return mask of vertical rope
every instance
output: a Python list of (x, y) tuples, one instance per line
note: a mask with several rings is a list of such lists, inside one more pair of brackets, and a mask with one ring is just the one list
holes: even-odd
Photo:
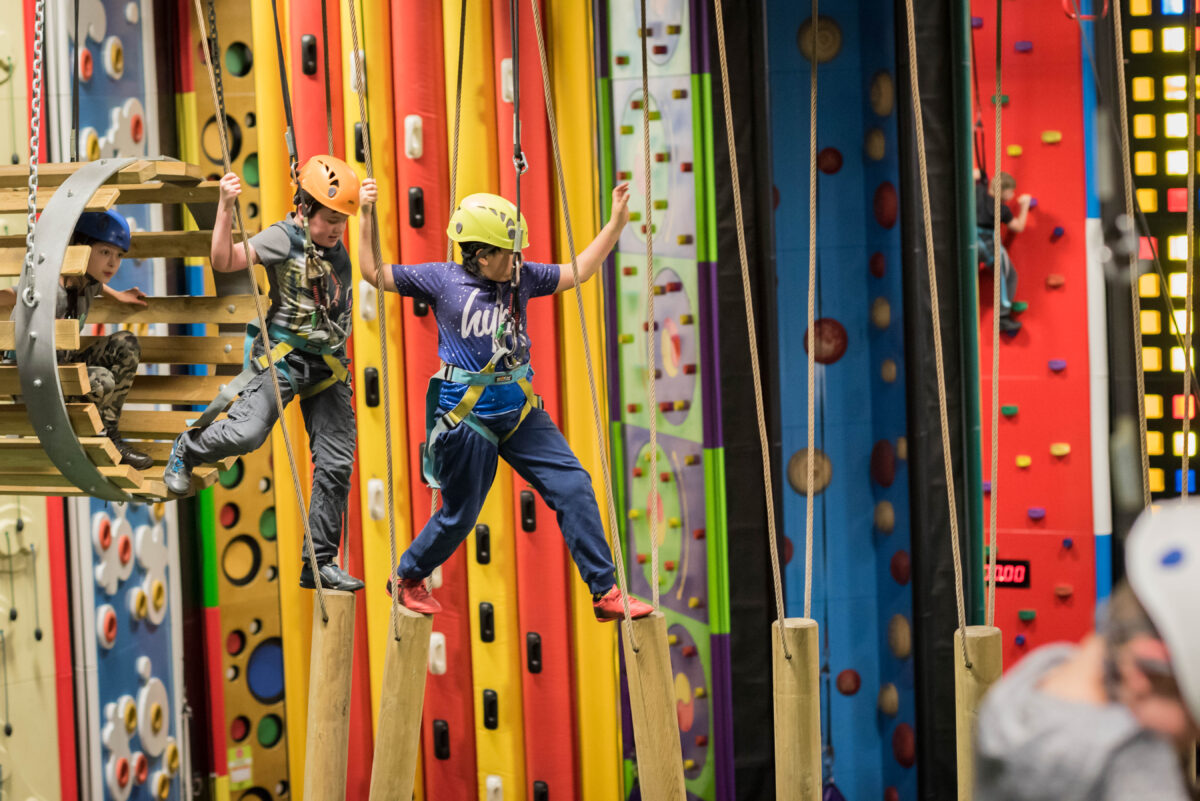
[[(1143, 507), (1148, 507), (1151, 502), (1149, 483), (1149, 459), (1146, 442), (1148, 429), (1145, 402), (1145, 379), (1143, 359), (1139, 276), (1137, 250), (1130, 248), (1128, 269), (1133, 327), (1139, 434), (1138, 448), (1141, 466), (1141, 486), (1143, 498)], [(1117, 75), (1117, 93), (1119, 112), (1118, 128), (1122, 157), (1123, 188), (1125, 212), (1132, 228), (1135, 220), (1134, 187), (1131, 164), (1131, 152), (1128, 129), (1128, 118), (1123, 40), (1121, 0), (1113, 0), (1112, 15), (1114, 30), (1114, 59)], [(1168, 308), (1168, 319), (1173, 316)], [(1189, 209), (1192, 203), (1189, 199)]]
[[(316, 594), (324, 623), (329, 621), (323, 585), (316, 560), (307, 508), (303, 493), (290, 436), (284, 421), (284, 406), (280, 392), (278, 372), (275, 363), (268, 357), (267, 362), (271, 376), (279, 422), (295, 493), (304, 530), (304, 542), (310, 569), (313, 575)], [(242, 221), (240, 205), (235, 198), (233, 213), (235, 234), (241, 241), (247, 265), (259, 324), (260, 337), (265, 351), (268, 355), (271, 351), (265, 310), (250, 254), (249, 238)], [(223, 166), (226, 174), (232, 170), (225, 116), (219, 116), (217, 129), (222, 150)], [(222, 106), (218, 93), (210, 49), (203, 48), (214, 108), (219, 110)], [(193, 0), (196, 18), (201, 34), (205, 35), (205, 23), (200, 0)]]
[(1187, 193), (1186, 237), (1187, 257), (1183, 359), (1183, 409), (1181, 495), (1185, 501), (1190, 495), (1189, 477), (1191, 422), (1194, 406), (1192, 396), (1193, 328), (1193, 314), (1195, 250), (1196, 244), (1194, 232), (1196, 193), (1195, 187), (1196, 157), (1195, 143), (1196, 135), (1196, 80), (1197, 74), (1196, 51), (1196, 3), (1188, 1), (1188, 21), (1185, 43), (1188, 54), (1187, 107)]
[(321, 0), (322, 48), (323, 57), (324, 89), (326, 116), (327, 140), (328, 154), (336, 157), (335, 148), (332, 105), (330, 67), (327, 4), (327, 0)]
[(905, 0), (907, 30), (908, 60), (916, 137), (927, 269), (928, 274), (939, 406), (939, 416), (950, 528), (951, 544), (959, 630), (965, 635), (961, 638), (963, 663), (970, 669), (971, 665), (966, 648), (966, 618), (956, 498), (950, 441), (939, 302), (926, 155), (915, 35), (914, 0)]
[(579, 270), (559, 145), (556, 119), (549, 75), (549, 68), (541, 22), (541, 14), (538, 0), (531, 0), (534, 23), (538, 45), (547, 117), (560, 199), (562, 207), (579, 318), (593, 414), (594, 431), (600, 459), (618, 586), (622, 594), (625, 634), (633, 651), (637, 653), (639, 649), (632, 625), (625, 562), (616, 512), (617, 507), (614, 494), (603, 418), (601, 410), (579, 275)]
[[(807, 435), (808, 451), (806, 481), (805, 555), (804, 596), (804, 618), (811, 618), (811, 606), (815, 517), (815, 465), (816, 461), (815, 396), (816, 304), (816, 283), (817, 261), (816, 249), (817, 231), (817, 119), (818, 63), (817, 50), (819, 17), (817, 0), (812, 0), (810, 15), (811, 30), (810, 51), (810, 110), (808, 175), (809, 183), (809, 237), (807, 313), (808, 317), (806, 374), (807, 394)], [(731, 120), (727, 120), (727, 127), (731, 126)]]
[(995, 60), (994, 139), (993, 202), (993, 296), (991, 394), (991, 435), (988, 568), (985, 579), (986, 589), (985, 615), (986, 625), (992, 626), (994, 622), (996, 582), (995, 578), (998, 544), (997, 528), (999, 499), (998, 485), (999, 410), (1000, 398), (999, 388), (1000, 340), (999, 322), (1001, 313), (1001, 221), (1002, 169), (1001, 156), (1002, 84), (1002, 16), (1003, 0), (996, 1)]
[(646, 12), (646, 0), (640, 0), (640, 25), (644, 179), (646, 264), (644, 285), (646, 297), (645, 339), (647, 408), (649, 423), (649, 467), (650, 482), (648, 523), (651, 548), (651, 586), (653, 607), (658, 608), (660, 592), (659, 581), (658, 519), (660, 507), (658, 487), (658, 452), (657, 419), (659, 412), (656, 393), (657, 365), (655, 341), (657, 328), (655, 307), (654, 274), (651, 154), (650, 149), (650, 97), (648, 85), (648, 41), (650, 30)]
[[(770, 452), (761, 379), (757, 333), (751, 288), (736, 143), (734, 128), (723, 18), (723, 0), (716, 0), (714, 5), (726, 133), (729, 153), (740, 266), (755, 400), (755, 407), (761, 453), (772, 579), (782, 651), (787, 659), (792, 659), (783, 630), (786, 617), (784, 603), (775, 516), (774, 485), (770, 461)], [(812, 174), (816, 159), (810, 157), (810, 248), (815, 240), (815, 204), (812, 188), (815, 184)], [(810, 112), (814, 121), (810, 136), (815, 143), (815, 59)], [(814, 0), (812, 15), (815, 26), (817, 4)], [(810, 329), (810, 354), (815, 345)], [(810, 257), (810, 276), (815, 273)], [(814, 315), (809, 311), (810, 322)]]

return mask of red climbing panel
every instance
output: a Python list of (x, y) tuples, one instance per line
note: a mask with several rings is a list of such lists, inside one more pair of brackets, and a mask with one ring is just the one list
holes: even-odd
[[(1000, 351), (1000, 400), (999, 501), (999, 558), (1028, 561), (1029, 589), (1001, 585), (997, 593), (996, 624), (1004, 631), (1006, 668), (1033, 647), (1054, 640), (1076, 639), (1090, 629), (1095, 596), (1092, 505), (1085, 232), (1087, 209), (1081, 48), (1077, 23), (1064, 15), (1060, 6), (1052, 3), (1006, 3), (1003, 24), (1003, 146), (1002, 169), (1016, 177), (1017, 193), (1030, 193), (1037, 201), (1024, 232), (1008, 236), (1008, 247), (1019, 276), (1016, 300), (1029, 306), (1015, 316), (1024, 326), (1014, 337), (1002, 336)], [(973, 33), (986, 144), (983, 157), (992, 172), (994, 159), (995, 1), (972, 0)], [(980, 358), (984, 479), (990, 470), (992, 271), (980, 273)], [(1055, 586), (1071, 585), (1070, 602), (1053, 601)], [(1021, 621), (1019, 610), (1036, 611), (1035, 621)], [(978, 215), (992, 215), (989, 208), (976, 210)]]

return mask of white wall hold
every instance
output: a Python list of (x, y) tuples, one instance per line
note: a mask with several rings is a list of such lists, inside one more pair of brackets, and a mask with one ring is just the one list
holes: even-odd
[(107, 29), (106, 9), (102, 0), (81, 0), (79, 7), (79, 16), (78, 23), (80, 30), (86, 32), (84, 42), (89, 38), (98, 43), (104, 40)]
[(502, 777), (495, 775), (490, 775), (486, 777), (485, 785), (486, 795), (486, 801), (503, 801), (503, 782)]
[(384, 481), (381, 479), (370, 479), (368, 482), (368, 510), (370, 518), (374, 521), (380, 521), (384, 519), (386, 515), (386, 499)]
[(430, 638), (429, 661), (429, 671), (434, 675), (444, 675), (447, 670), (447, 663), (446, 640), (445, 634), (441, 632), (432, 632)]
[(360, 93), (366, 90), (359, 84), (359, 75), (356, 68), (357, 63), (362, 63), (362, 79), (364, 83), (367, 81), (366, 76), (367, 69), (365, 51), (359, 49), (357, 53), (351, 52), (347, 54), (348, 59), (347, 72), (351, 77), (351, 90), (356, 93)]
[(423, 154), (423, 118), (418, 114), (408, 114), (404, 120), (404, 131), (405, 153), (408, 158), (413, 160), (420, 159)]
[(359, 298), (358, 302), (359, 312), (361, 319), (366, 322), (374, 321), (377, 317), (377, 288), (365, 280), (360, 280), (359, 285)]
[(118, 36), (110, 36), (104, 41), (103, 58), (103, 63), (105, 71), (112, 80), (119, 80), (123, 77), (125, 65), (124, 61), (125, 57), (123, 45)]
[(513, 82), (513, 67), (511, 58), (504, 58), (501, 63), (501, 90), (502, 100), (507, 103), (513, 103), (514, 99)]
[(125, 7), (125, 17), (128, 22), (133, 25), (138, 24), (140, 17), (140, 13), (138, 5), (136, 2), (128, 2)]

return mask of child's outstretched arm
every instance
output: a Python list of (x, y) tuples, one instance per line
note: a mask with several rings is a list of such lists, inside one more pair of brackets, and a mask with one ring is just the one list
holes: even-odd
[[(580, 284), (585, 283), (597, 272), (617, 243), (623, 229), (629, 220), (629, 211), (628, 207), (630, 188), (628, 183), (621, 183), (613, 189), (611, 214), (608, 222), (592, 242), (577, 255)], [(560, 276), (556, 292), (562, 292), (574, 288), (575, 284), (571, 263), (560, 265)]]
[[(246, 269), (247, 265), (245, 249), (240, 241), (234, 248), (232, 225), (232, 216), (235, 199), (241, 192), (240, 180), (236, 174), (229, 172), (220, 180), (220, 198), (214, 226), (210, 255), (210, 259), (213, 270), (219, 272), (231, 272)], [(251, 244), (250, 249), (251, 262), (257, 263), (258, 259)]]
[[(377, 186), (375, 179), (366, 178), (362, 181), (360, 192), (359, 217), (359, 237), (358, 258), (361, 277), (373, 286), (379, 287), (379, 273), (374, 258), (372, 239), (374, 235), (374, 206), (378, 197)], [(391, 269), (382, 269), (383, 289), (387, 291), (397, 291)]]
[(1029, 194), (1022, 194), (1017, 200), (1019, 211), (1015, 216), (1007, 225), (1009, 230), (1015, 233), (1021, 232), (1025, 229), (1032, 199)]

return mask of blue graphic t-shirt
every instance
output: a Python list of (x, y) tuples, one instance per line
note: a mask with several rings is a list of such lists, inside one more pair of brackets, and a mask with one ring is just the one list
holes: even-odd
[[(457, 263), (442, 262), (413, 265), (392, 265), (395, 284), (399, 293), (425, 302), (433, 310), (439, 333), (439, 357), (444, 362), (472, 372), (482, 371), (491, 360), (496, 349), (494, 334), (500, 324), (510, 319), (511, 285), (472, 275)], [(519, 287), (519, 309), (523, 316), (530, 298), (555, 294), (559, 280), (559, 265), (523, 262)], [(515, 383), (487, 387), (473, 411), (481, 417), (501, 415), (521, 408), (525, 402), (524, 392)], [(440, 404), (445, 409), (453, 408), (465, 393), (466, 386), (447, 382), (442, 389)], [(522, 343), (528, 352), (529, 336), (522, 334)]]

